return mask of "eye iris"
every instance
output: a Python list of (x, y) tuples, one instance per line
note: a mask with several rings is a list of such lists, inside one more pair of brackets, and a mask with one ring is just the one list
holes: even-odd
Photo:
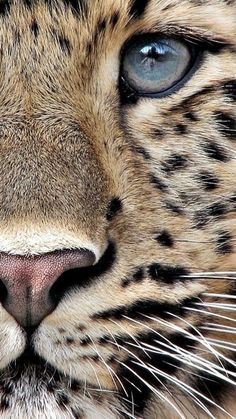
[(142, 37), (131, 43), (126, 50), (123, 59), (123, 65), (122, 70), (123, 76), (126, 81), (137, 93), (145, 95), (159, 93), (167, 91), (181, 80), (185, 76), (189, 69), (192, 57), (191, 52), (186, 44), (177, 40), (169, 38), (161, 38), (153, 35), (152, 39), (146, 39)]

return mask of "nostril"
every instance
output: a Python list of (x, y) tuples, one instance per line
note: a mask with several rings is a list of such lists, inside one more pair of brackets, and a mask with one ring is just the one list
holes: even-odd
[(95, 278), (100, 276), (110, 270), (114, 263), (116, 259), (116, 248), (114, 243), (110, 242), (105, 252), (97, 264), (91, 266), (78, 268), (65, 271), (57, 280), (52, 286), (49, 292), (49, 296), (52, 302), (56, 305), (58, 304), (60, 300), (67, 291), (71, 289), (77, 289), (84, 288), (90, 285), (91, 281)]
[(2, 280), (0, 280), (0, 303), (4, 304), (7, 299), (8, 295), (8, 293), (7, 288)]

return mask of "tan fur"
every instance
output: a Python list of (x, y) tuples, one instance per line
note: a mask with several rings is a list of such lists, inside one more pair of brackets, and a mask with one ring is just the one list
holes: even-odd
[[(41, 0), (29, 9), (21, 0), (13, 0), (8, 16), (0, 16), (0, 49), (1, 53), (0, 92), (0, 251), (14, 254), (31, 255), (67, 248), (87, 248), (95, 252), (97, 263), (105, 251), (109, 240), (114, 240), (117, 252), (114, 266), (86, 287), (70, 290), (62, 299), (54, 312), (45, 319), (34, 334), (33, 343), (36, 353), (61, 374), (57, 387), (51, 392), (47, 391), (47, 384), (54, 380), (47, 369), (37, 377), (37, 369), (29, 369), (15, 385), (14, 393), (7, 397), (9, 405), (7, 409), (0, 407), (0, 418), (47, 418), (56, 419), (81, 417), (88, 419), (125, 417), (124, 410), (132, 417), (152, 419), (166, 417), (175, 419), (180, 416), (166, 398), (186, 417), (206, 418), (207, 414), (184, 392), (167, 382), (167, 388), (154, 390), (143, 412), (132, 415), (132, 400), (125, 406), (119, 374), (121, 363), (125, 363), (132, 347), (120, 348), (113, 337), (128, 335), (137, 336), (154, 329), (171, 340), (171, 326), (154, 316), (135, 322), (126, 317), (118, 320), (94, 319), (94, 314), (132, 304), (141, 299), (175, 304), (207, 292), (226, 294), (232, 291), (232, 282), (225, 280), (195, 280), (168, 284), (151, 280), (146, 270), (142, 281), (122, 287), (122, 280), (132, 277), (138, 267), (146, 267), (156, 262), (184, 267), (193, 273), (204, 272), (236, 272), (236, 240), (235, 205), (222, 217), (211, 217), (203, 228), (195, 228), (195, 214), (218, 201), (228, 204), (228, 196), (235, 196), (236, 156), (236, 142), (221, 133), (213, 117), (214, 112), (224, 112), (236, 117), (235, 104), (223, 91), (222, 84), (235, 78), (236, 5), (217, 0), (198, 2), (186, 0), (150, 0), (145, 15), (133, 20), (129, 14), (130, 0), (88, 0), (88, 13), (79, 17), (60, 0), (53, 2), (51, 9)], [(174, 36), (177, 27), (183, 38), (203, 36), (232, 46), (216, 54), (205, 52), (204, 61), (186, 84), (176, 93), (160, 99), (141, 98), (136, 105), (124, 107), (120, 105), (118, 86), (121, 50), (126, 41), (137, 33), (160, 32)], [(0, 365), (3, 383), (11, 383), (12, 370), (8, 371), (9, 364), (24, 352), (26, 335), (2, 307), (0, 313)], [(231, 321), (190, 311), (185, 321), (175, 317), (168, 320), (177, 328), (188, 329), (189, 324), (198, 327), (199, 323), (212, 322), (234, 327), (236, 319), (235, 306), (233, 312), (212, 308), (211, 312), (231, 317)], [(166, 175), (161, 170), (161, 165), (172, 153), (184, 155), (188, 161), (187, 167)], [(202, 149), (207, 139), (221, 145), (230, 158), (225, 162), (210, 158)], [(210, 171), (219, 178), (219, 187), (211, 191), (205, 191), (197, 179), (201, 171)], [(235, 390), (233, 383), (222, 397), (221, 405), (232, 417), (236, 416)], [(231, 236), (231, 253), (221, 254), (215, 250), (219, 231), (227, 231)], [(109, 223), (106, 218), (107, 209), (112, 197), (120, 197), (124, 209)], [(155, 235), (165, 229), (173, 236), (174, 246), (167, 249), (156, 242)], [(235, 333), (225, 334), (200, 330), (208, 338), (221, 339), (236, 344)], [(189, 386), (194, 385), (190, 372), (201, 373), (185, 365), (189, 373), (180, 370), (176, 376)], [(120, 18), (114, 28), (109, 22), (106, 29), (94, 37), (100, 22), (105, 19), (108, 23), (117, 11)], [(168, 188), (167, 193), (159, 190), (150, 183), (150, 174), (160, 177)], [(193, 352), (212, 362), (218, 363), (214, 355), (202, 352), (200, 345)], [(210, 91), (192, 99), (184, 110), (180, 104), (205, 87)], [(59, 41), (60, 36), (70, 41), (71, 53), (64, 52)], [(209, 406), (214, 417), (225, 418), (223, 410)], [(81, 381), (81, 388), (75, 392), (70, 389), (70, 380)], [(152, 157), (148, 160), (134, 150), (142, 146)], [(186, 134), (179, 135), (175, 128), (179, 123), (187, 126)], [(66, 395), (69, 401), (63, 406), (57, 401), (60, 394)], [(181, 207), (179, 215), (170, 210), (166, 203)], [(197, 115), (197, 122), (186, 119), (186, 111)], [(36, 40), (31, 28), (36, 20), (39, 30)], [(102, 345), (98, 339), (109, 335), (111, 343)], [(231, 359), (232, 351), (216, 348)], [(85, 336), (92, 338), (88, 345), (80, 344)], [(205, 302), (219, 301), (212, 297), (202, 297)], [(155, 131), (159, 129), (164, 135), (159, 138)], [(112, 354), (116, 358), (109, 364)], [(92, 359), (99, 353), (99, 360)], [(69, 345), (66, 338), (73, 339)]]

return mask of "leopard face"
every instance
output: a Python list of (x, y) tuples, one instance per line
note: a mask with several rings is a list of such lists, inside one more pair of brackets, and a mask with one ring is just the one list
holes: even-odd
[[(236, 187), (235, 103), (236, 95), (236, 1), (211, 0), (201, 1), (179, 0), (23, 0), (0, 0), (0, 90), (0, 279), (0, 418), (120, 418), (235, 417), (235, 371)], [(169, 71), (178, 59), (174, 74), (184, 63), (173, 50), (183, 50), (188, 63), (180, 78), (170, 84), (174, 71)], [(142, 61), (133, 60), (140, 48), (146, 53)], [(164, 72), (152, 71), (160, 63)], [(154, 78), (147, 79), (150, 71)], [(170, 60), (166, 67), (165, 56)]]

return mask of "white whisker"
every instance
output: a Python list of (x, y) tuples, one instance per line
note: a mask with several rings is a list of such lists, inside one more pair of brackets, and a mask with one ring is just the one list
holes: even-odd
[(202, 331), (203, 330), (206, 330), (216, 332), (231, 334), (236, 334), (236, 330), (231, 330), (223, 328), (218, 328), (203, 326), (201, 326)]
[(234, 322), (236, 322), (236, 319), (234, 319), (230, 317), (226, 316), (211, 312), (211, 311), (196, 309), (198, 308), (186, 307), (187, 306), (183, 307), (185, 310), (201, 313), (201, 314), (205, 314), (211, 316), (216, 317), (227, 320)]
[(236, 311), (236, 305), (234, 304), (215, 303), (214, 303), (195, 303), (195, 305), (205, 307), (214, 308), (222, 310), (230, 311), (232, 312)]
[(215, 298), (219, 298), (234, 299), (236, 300), (236, 296), (231, 294), (225, 294), (209, 293), (204, 293), (203, 296)]
[(204, 324), (210, 327), (218, 328), (223, 329), (227, 329), (229, 332), (230, 334), (230, 331), (235, 331), (236, 329), (236, 327), (229, 326), (224, 324), (214, 323), (210, 322), (212, 323), (207, 322), (205, 323)]
[[(199, 341), (197, 338), (197, 342), (198, 342), (205, 347), (210, 350), (211, 353), (215, 356), (217, 360), (220, 364), (224, 370), (225, 370), (224, 366), (220, 359), (220, 357), (217, 351), (214, 350), (210, 344), (202, 334), (195, 326), (190, 323), (185, 319), (181, 318), (181, 317), (171, 313), (172, 312), (168, 312), (169, 315), (181, 321), (195, 331), (200, 337)], [(196, 339), (196, 336), (195, 337)]]
[[(173, 382), (184, 388), (187, 392), (189, 391), (194, 393), (216, 407), (223, 412), (232, 419), (235, 419), (232, 415), (219, 405), (198, 391), (187, 384), (178, 379), (178, 378), (171, 376), (155, 367), (149, 365), (145, 367), (148, 370), (152, 369), (157, 373), (158, 373), (172, 382)], [(142, 367), (144, 367), (142, 364), (140, 364), (135, 361), (132, 362)], [(208, 411), (208, 414), (214, 419), (215, 419), (213, 415)]]
[(141, 377), (134, 371), (128, 366), (125, 363), (118, 361), (120, 365), (127, 369), (131, 372), (144, 384), (155, 394), (162, 400), (163, 400), (169, 404), (176, 412), (180, 417), (182, 419), (187, 419), (172, 402), (164, 395), (151, 385), (145, 380)]

